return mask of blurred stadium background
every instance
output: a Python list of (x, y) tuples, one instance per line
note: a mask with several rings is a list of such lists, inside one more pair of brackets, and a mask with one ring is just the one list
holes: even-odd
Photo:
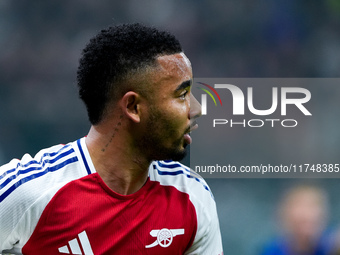
[[(77, 96), (76, 85), (76, 71), (81, 50), (89, 39), (101, 29), (113, 24), (128, 22), (140, 22), (172, 31), (180, 40), (188, 56), (191, 60), (195, 77), (339, 77), (340, 69), (340, 2), (336, 0), (263, 0), (189, 0), (185, 1), (173, 0), (112, 0), (92, 1), (88, 0), (48, 1), (0, 0), (0, 163), (4, 163), (15, 157), (19, 158), (25, 153), (35, 154), (39, 149), (58, 143), (67, 143), (87, 134), (89, 126), (84, 108)], [(263, 244), (275, 235), (278, 227), (275, 213), (279, 198), (286, 189), (301, 180), (287, 179), (207, 179), (214, 193), (218, 207), (225, 254), (249, 255), (259, 253)], [(339, 179), (321, 179), (312, 181), (327, 191), (330, 201), (330, 217), (327, 225), (336, 228), (340, 221)], [(331, 145), (332, 153), (339, 151), (339, 134), (330, 133), (322, 135)], [(339, 127), (339, 120), (335, 119), (328, 124)], [(337, 117), (337, 108), (333, 116)], [(310, 139), (315, 139), (314, 134)]]

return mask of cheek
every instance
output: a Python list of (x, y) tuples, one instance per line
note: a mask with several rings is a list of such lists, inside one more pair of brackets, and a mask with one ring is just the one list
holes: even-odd
[(186, 101), (187, 102), (182, 102), (180, 103), (176, 102), (172, 103), (171, 107), (168, 108), (168, 117), (172, 119), (173, 122), (178, 124), (183, 123), (186, 125), (188, 116), (188, 113), (190, 108), (188, 102)]
[(173, 132), (183, 133), (188, 126), (188, 120), (189, 108), (190, 100), (181, 101), (177, 99), (165, 101), (157, 106), (157, 109), (155, 104), (152, 111), (153, 113), (153, 120), (159, 123), (159, 125), (163, 126), (163, 132), (170, 132), (175, 133)]
[(163, 138), (167, 139), (169, 138), (172, 140), (178, 138), (184, 133), (188, 125), (186, 115), (186, 108), (181, 105), (175, 104), (170, 104), (165, 107), (161, 113), (161, 115), (158, 119), (159, 122), (161, 126), (160, 129), (164, 136)]
[(172, 108), (175, 113), (173, 114), (176, 114), (180, 116), (184, 116), (185, 115), (189, 112), (190, 108), (190, 98), (188, 97), (186, 97), (186, 99), (182, 101), (177, 99), (175, 99), (172, 103)]

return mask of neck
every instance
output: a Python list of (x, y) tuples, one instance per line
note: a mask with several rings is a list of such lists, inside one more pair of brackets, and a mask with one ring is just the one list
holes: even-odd
[(140, 189), (146, 182), (148, 175), (148, 168), (151, 162), (147, 160), (134, 148), (129, 144), (128, 139), (124, 139), (125, 137), (123, 128), (112, 132), (105, 132), (108, 130), (98, 127), (92, 126), (88, 135), (86, 138), (86, 144), (94, 166), (97, 172), (109, 188), (119, 194), (126, 195), (134, 193)]

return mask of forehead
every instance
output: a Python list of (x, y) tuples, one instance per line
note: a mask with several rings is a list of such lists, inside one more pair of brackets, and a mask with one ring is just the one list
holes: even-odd
[(152, 79), (154, 84), (167, 83), (168, 85), (172, 84), (174, 86), (178, 85), (185, 81), (192, 79), (192, 71), (191, 64), (189, 60), (184, 53), (178, 53), (176, 54), (160, 56), (156, 59), (158, 66), (154, 73), (153, 71)]
[(169, 55), (165, 55), (157, 57), (157, 61), (162, 68), (165, 69), (178, 69), (184, 71), (189, 68), (190, 70), (191, 68), (191, 64), (189, 60), (186, 55), (182, 52), (180, 53)]

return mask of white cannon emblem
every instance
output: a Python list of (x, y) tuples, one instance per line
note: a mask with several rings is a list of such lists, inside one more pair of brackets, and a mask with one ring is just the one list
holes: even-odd
[(166, 247), (170, 246), (173, 240), (173, 236), (174, 237), (177, 235), (183, 235), (184, 233), (184, 229), (170, 229), (164, 228), (160, 230), (152, 230), (149, 234), (153, 237), (157, 237), (157, 240), (151, 244), (150, 245), (146, 245), (145, 248), (151, 248), (157, 246), (158, 244), (162, 247)]

